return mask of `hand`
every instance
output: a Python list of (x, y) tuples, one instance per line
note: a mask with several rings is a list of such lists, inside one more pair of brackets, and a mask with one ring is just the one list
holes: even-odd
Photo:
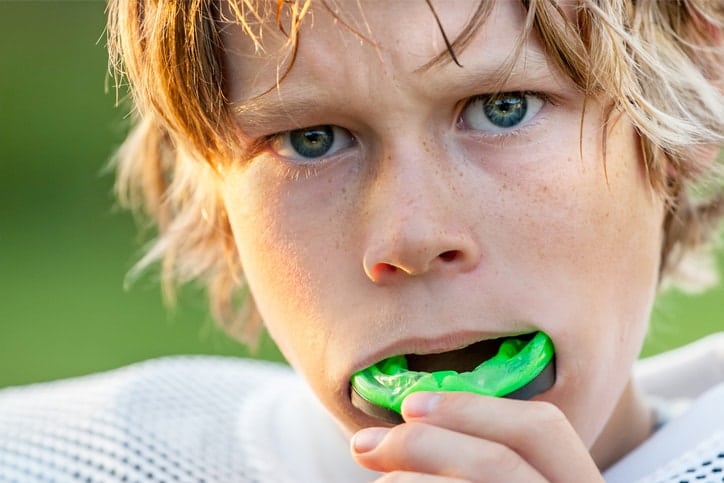
[(602, 478), (587, 449), (561, 411), (551, 403), (536, 401), (520, 401), (453, 392), (449, 393), (416, 393), (405, 399), (401, 410), (406, 422), (392, 428), (366, 428), (355, 434), (352, 440), (352, 453), (358, 463), (370, 469), (388, 473), (378, 481), (393, 481), (436, 482), (441, 481), (503, 482), (603, 482)]

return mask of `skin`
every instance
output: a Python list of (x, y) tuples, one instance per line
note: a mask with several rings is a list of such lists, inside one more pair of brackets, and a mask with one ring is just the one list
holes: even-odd
[[(251, 152), (251, 159), (227, 166), (220, 188), (248, 284), (269, 332), (294, 368), (305, 378), (339, 424), (352, 437), (351, 452), (360, 464), (386, 473), (383, 481), (500, 481), (592, 481), (600, 478), (599, 472), (648, 436), (651, 425), (649, 410), (631, 383), (631, 366), (639, 353), (657, 285), (663, 203), (646, 181), (634, 128), (621, 116), (604, 128), (605, 99), (589, 99), (582, 122), (583, 96), (547, 62), (535, 37), (531, 38), (503, 91), (541, 92), (545, 102), (533, 116), (501, 134), (488, 132), (460, 119), (477, 111), (469, 99), (492, 91), (492, 75), (513, 48), (522, 24), (521, 8), (514, 2), (497, 2), (491, 17), (458, 56), (463, 69), (449, 61), (425, 70), (418, 69), (445, 48), (434, 19), (424, 2), (365, 1), (362, 12), (356, 2), (343, 2), (338, 17), (373, 42), (362, 40), (315, 3), (302, 25), (297, 59), (285, 80), (274, 90), (278, 64), (287, 52), (271, 18), (259, 53), (239, 28), (229, 26), (224, 35), (228, 98), (242, 106), (238, 126), (248, 146), (281, 132)], [(558, 356), (556, 385), (530, 402), (495, 399), (461, 393), (413, 395), (403, 405), (404, 424), (389, 429), (350, 406), (348, 380), (352, 373), (393, 354), (446, 352), (480, 340), (540, 330), (552, 336)], [(340, 149), (319, 159), (302, 159), (289, 148), (287, 131), (318, 125), (339, 125)], [(448, 38), (454, 38), (470, 17), (474, 2), (435, 2)], [(604, 129), (608, 129), (605, 163), (602, 146)]]

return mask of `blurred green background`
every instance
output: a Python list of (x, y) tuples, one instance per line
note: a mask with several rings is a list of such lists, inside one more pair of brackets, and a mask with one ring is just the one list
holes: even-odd
[[(214, 326), (198, 290), (184, 289), (177, 309), (171, 313), (163, 307), (157, 281), (152, 273), (125, 291), (123, 287), (124, 275), (138, 257), (142, 244), (131, 216), (116, 209), (111, 190), (113, 179), (103, 168), (125, 133), (124, 110), (115, 108), (113, 89), (106, 90), (106, 57), (104, 49), (104, 3), (99, 1), (0, 1), (0, 387), (85, 374), (157, 356), (182, 353), (203, 353), (245, 356), (249, 353)], [(694, 299), (673, 292), (659, 301), (645, 355), (659, 352), (724, 328), (720, 307), (724, 290), (720, 287)], [(280, 360), (280, 355), (267, 339), (258, 356)]]

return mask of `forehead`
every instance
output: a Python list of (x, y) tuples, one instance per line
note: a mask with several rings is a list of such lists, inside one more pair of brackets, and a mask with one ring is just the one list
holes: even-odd
[[(237, 101), (251, 98), (268, 90), (284, 75), (284, 84), (294, 84), (297, 79), (308, 83), (328, 83), (334, 79), (341, 84), (354, 80), (345, 78), (346, 66), (363, 67), (394, 77), (417, 75), (428, 69), (454, 69), (445, 54), (442, 62), (430, 63), (447, 50), (445, 36), (452, 43), (470, 25), (476, 23), (475, 15), (480, 13), (479, 5), (490, 5), (490, 12), (473, 32), (470, 43), (463, 48), (456, 46), (455, 52), (463, 67), (484, 57), (487, 67), (494, 68), (510, 62), (523, 30), (525, 11), (520, 3), (514, 0), (482, 4), (468, 0), (451, 0), (435, 1), (434, 8), (422, 0), (404, 0), (391, 2), (386, 0), (340, 0), (336, 1), (311, 1), (298, 11), (304, 14), (295, 40), (284, 34), (292, 31), (294, 9), (281, 9), (281, 18), (277, 17), (276, 2), (261, 2), (255, 10), (237, 8), (235, 12), (231, 4), (226, 4), (224, 18), (231, 19), (241, 16), (240, 22), (231, 22), (223, 27), (224, 61), (230, 98)], [(522, 58), (543, 57), (535, 41), (526, 43)], [(296, 41), (298, 50), (293, 49)]]

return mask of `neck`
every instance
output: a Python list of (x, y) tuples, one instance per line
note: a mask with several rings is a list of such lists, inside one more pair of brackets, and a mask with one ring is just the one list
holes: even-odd
[(629, 381), (611, 417), (591, 449), (591, 455), (600, 469), (605, 469), (627, 454), (647, 439), (653, 431), (654, 417), (653, 412), (643, 395), (635, 386), (633, 381)]

